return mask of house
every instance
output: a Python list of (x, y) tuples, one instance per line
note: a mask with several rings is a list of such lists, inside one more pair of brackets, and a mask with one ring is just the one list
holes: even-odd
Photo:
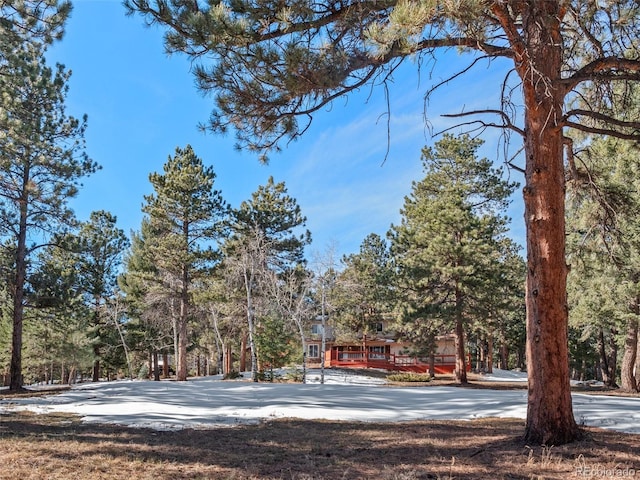
[[(409, 343), (398, 339), (396, 334), (391, 330), (387, 328), (385, 322), (378, 322), (375, 326), (375, 332), (367, 334), (358, 334), (347, 336), (336, 336), (334, 328), (326, 327), (324, 367), (357, 368), (375, 368), (393, 371), (408, 371), (420, 373), (425, 373), (429, 371), (429, 358), (420, 358), (409, 354), (411, 347)], [(455, 351), (454, 336), (450, 334), (437, 337), (434, 374), (451, 374), (455, 369)], [(311, 326), (311, 333), (306, 340), (306, 354), (308, 367), (317, 368), (321, 367), (322, 335), (322, 322), (317, 320)], [(470, 360), (466, 367), (470, 370)]]

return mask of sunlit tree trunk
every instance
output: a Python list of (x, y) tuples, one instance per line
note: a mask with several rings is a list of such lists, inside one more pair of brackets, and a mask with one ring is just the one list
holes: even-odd
[(101, 346), (100, 323), (101, 322), (100, 315), (100, 300), (98, 296), (94, 296), (94, 301), (92, 306), (93, 310), (93, 319), (95, 330), (96, 339), (93, 348), (94, 357), (92, 381), (94, 382), (98, 382), (100, 378), (101, 368), (100, 357), (101, 359)]
[(508, 370), (509, 366), (509, 347), (506, 339), (506, 335), (504, 333), (501, 335), (500, 354), (500, 369)]
[(637, 384), (634, 369), (637, 362), (638, 336), (638, 319), (634, 316), (627, 321), (627, 330), (625, 340), (625, 344), (624, 353), (621, 366), (621, 389), (630, 392), (635, 392), (637, 389)]
[(224, 360), (225, 370), (224, 368), (224, 373), (228, 373), (232, 371), (233, 371), (233, 360), (232, 356), (233, 356), (231, 345), (227, 345), (226, 350), (226, 352)]
[(68, 375), (66, 381), (67, 384), (71, 385), (76, 383), (76, 376), (77, 372), (76, 368), (73, 364), (69, 369)]
[[(181, 281), (182, 285), (180, 303), (180, 310), (178, 320), (178, 347), (177, 356), (178, 358), (177, 381), (186, 381), (188, 372), (187, 365), (188, 328), (189, 302), (189, 293), (188, 288), (189, 282), (188, 269), (186, 265), (182, 265)], [(185, 221), (186, 228), (188, 230), (188, 225)]]
[(523, 189), (527, 246), (526, 323), (528, 340), (526, 349), (529, 391), (525, 438), (532, 443), (552, 445), (568, 443), (576, 438), (578, 430), (573, 414), (569, 374), (568, 349), (568, 312), (566, 282), (568, 270), (565, 258), (565, 179), (563, 156), (563, 133), (561, 125), (565, 92), (561, 89), (562, 45), (559, 22), (559, 2), (537, 2), (529, 7), (522, 19), (524, 42), (529, 48), (521, 48), (516, 44), (516, 68), (523, 83), (523, 99), (525, 103), (525, 152), (526, 160), (525, 185)]
[[(10, 367), (10, 391), (17, 391), (23, 389), (22, 364), (22, 342), (24, 307), (24, 299), (25, 293), (24, 289), (26, 278), (26, 255), (27, 221), (29, 192), (28, 183), (25, 181), (22, 187), (21, 197), (19, 203), (19, 221), (15, 267), (15, 278), (13, 288), (13, 303), (12, 322), (13, 326), (12, 337), (12, 345)], [(23, 174), (23, 178), (30, 179), (29, 166), (25, 164)]]
[(172, 298), (170, 301), (170, 305), (172, 325), (173, 347), (174, 352), (173, 357), (174, 370), (177, 372), (179, 369), (179, 320), (178, 315), (175, 308), (175, 300)]
[(456, 382), (462, 384), (467, 384), (466, 362), (465, 360), (464, 335), (464, 324), (462, 316), (462, 305), (461, 292), (456, 288), (456, 310), (457, 310), (455, 326), (455, 360), (456, 364), (455, 369), (455, 374)]
[(166, 378), (169, 376), (169, 361), (168, 354), (165, 350), (163, 353), (163, 377)]
[(640, 390), (640, 337), (639, 335), (637, 347), (636, 362), (635, 369), (636, 387), (639, 392)]

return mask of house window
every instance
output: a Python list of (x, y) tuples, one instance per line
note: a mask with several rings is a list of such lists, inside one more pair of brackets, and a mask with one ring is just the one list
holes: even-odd
[(311, 333), (314, 334), (321, 335), (323, 331), (323, 328), (321, 324), (313, 324), (311, 327)]
[(383, 323), (381, 322), (377, 322), (375, 326), (376, 332), (382, 332), (383, 330)]
[(308, 347), (308, 357), (311, 358), (319, 358), (319, 346), (316, 344), (309, 344)]
[(383, 346), (370, 346), (369, 349), (369, 359), (384, 359), (386, 358), (385, 353), (385, 347)]

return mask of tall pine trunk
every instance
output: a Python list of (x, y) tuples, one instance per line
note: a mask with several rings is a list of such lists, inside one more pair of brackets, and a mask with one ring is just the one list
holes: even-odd
[[(178, 360), (178, 366), (176, 374), (177, 381), (186, 381), (188, 373), (187, 364), (187, 352), (188, 342), (187, 338), (188, 332), (189, 310), (189, 284), (190, 280), (188, 263), (181, 266), (181, 277), (180, 306), (178, 325), (178, 350), (177, 354)], [(182, 227), (182, 234), (185, 245), (189, 246), (189, 223), (185, 220)]]
[(464, 339), (464, 325), (462, 313), (462, 294), (456, 287), (456, 313), (455, 336), (455, 374), (456, 382), (460, 384), (468, 384), (467, 378), (465, 356)]
[(563, 152), (563, 133), (561, 125), (565, 92), (560, 82), (562, 66), (562, 40), (560, 30), (560, 2), (530, 2), (522, 18), (524, 39), (510, 39), (515, 49), (517, 71), (522, 81), (525, 107), (525, 186), (523, 190), (527, 246), (527, 277), (526, 281), (527, 333), (528, 404), (525, 435), (527, 441), (538, 444), (557, 445), (573, 441), (579, 433), (573, 414), (570, 384), (568, 354), (568, 310), (566, 289), (567, 267), (565, 256), (565, 187)]
[(93, 363), (92, 372), (92, 381), (97, 383), (100, 379), (100, 361), (97, 357), (100, 355), (100, 349), (98, 345), (94, 345), (93, 348), (93, 353), (95, 358)]
[(99, 303), (99, 299), (94, 297), (93, 314), (93, 320), (96, 331), (95, 333), (97, 337), (96, 344), (95, 342), (93, 346), (94, 362), (93, 361), (92, 380), (94, 382), (99, 382), (100, 378), (100, 373), (101, 367), (100, 361), (101, 353), (101, 341), (102, 343), (100, 328)]
[(16, 249), (15, 268), (15, 278), (13, 287), (12, 338), (12, 344), (10, 366), (10, 380), (9, 385), (11, 391), (20, 391), (23, 387), (22, 361), (23, 326), (24, 308), (24, 303), (27, 262), (26, 260), (27, 254), (26, 244), (27, 232), (27, 224), (29, 193), (29, 188), (30, 168), (26, 164), (23, 169), (23, 183), (19, 203), (19, 225)]
[[(600, 370), (603, 382), (607, 387), (616, 388), (617, 386), (615, 381), (617, 368), (617, 344), (615, 338), (615, 331), (610, 331), (608, 343), (605, 335), (604, 330), (601, 326), (598, 333), (598, 348), (600, 360)], [(607, 351), (607, 342), (609, 345), (609, 351)]]
[(624, 351), (621, 368), (621, 389), (628, 392), (635, 392), (637, 389), (637, 384), (634, 370), (637, 360), (638, 336), (638, 320), (637, 315), (628, 319), (627, 324), (627, 328)]
[(188, 372), (187, 365), (187, 321), (181, 318), (178, 325), (178, 354), (176, 380), (179, 381), (186, 381)]
[(153, 377), (154, 381), (160, 381), (160, 374), (158, 352), (154, 349), (152, 353), (152, 367)]
[(640, 334), (639, 336), (637, 345), (636, 362), (635, 369), (636, 387), (639, 392), (640, 390)]
[(491, 331), (488, 336), (487, 350), (486, 371), (487, 373), (491, 374), (493, 373), (494, 353), (494, 342), (495, 336), (493, 331)]
[(179, 312), (176, 312), (175, 303), (175, 299), (171, 297), (170, 302), (170, 308), (172, 324), (173, 344), (173, 363), (175, 372), (177, 373), (179, 369), (179, 333), (180, 329), (179, 324)]
[(163, 358), (163, 377), (168, 379), (169, 375), (169, 356), (167, 352), (165, 351), (164, 350), (162, 354)]
[(178, 358), (177, 381), (187, 381), (187, 349), (188, 319), (188, 294), (185, 281), (181, 294), (180, 309), (178, 323)]
[(229, 343), (226, 347), (224, 359), (224, 371), (223, 373), (227, 374), (233, 371), (233, 358), (232, 349), (230, 344)]
[(500, 358), (500, 369), (505, 370), (509, 370), (509, 348), (508, 343), (506, 339), (506, 335), (503, 330), (503, 332), (501, 332), (499, 356)]

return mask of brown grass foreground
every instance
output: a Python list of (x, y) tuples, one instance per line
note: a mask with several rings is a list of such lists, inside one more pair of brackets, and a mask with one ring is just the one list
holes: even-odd
[(364, 423), (327, 421), (277, 420), (256, 425), (197, 430), (191, 429), (167, 432), (81, 423), (79, 417), (66, 414), (44, 415), (15, 412), (1, 415), (0, 424), (0, 478), (4, 480), (49, 479), (53, 480), (136, 479), (170, 480), (179, 479), (283, 479), (287, 480), (352, 479), (408, 480), (423, 479), (496, 479), (640, 478), (640, 435), (623, 434), (600, 429), (586, 429), (583, 440), (560, 447), (531, 447), (522, 442), (523, 420), (493, 418), (473, 421), (418, 421), (407, 423)]

